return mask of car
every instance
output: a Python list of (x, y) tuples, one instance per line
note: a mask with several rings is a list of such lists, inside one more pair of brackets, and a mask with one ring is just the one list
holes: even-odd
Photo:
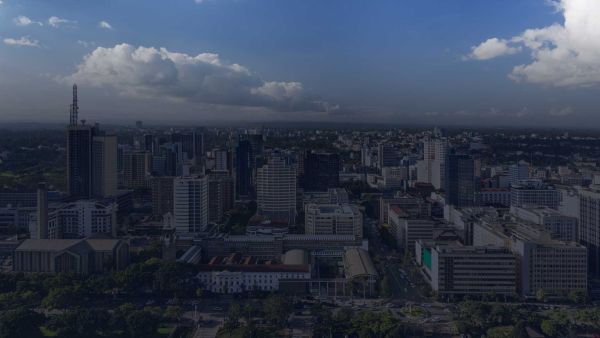
[(221, 307), (213, 307), (213, 309), (211, 310), (216, 311), (223, 311), (223, 308)]

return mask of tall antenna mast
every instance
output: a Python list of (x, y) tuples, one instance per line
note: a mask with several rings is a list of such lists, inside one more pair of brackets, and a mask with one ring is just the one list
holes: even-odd
[(77, 90), (77, 86), (75, 83), (73, 86), (73, 101), (71, 105), (70, 106), (70, 124), (73, 125), (77, 125), (78, 121), (78, 107)]

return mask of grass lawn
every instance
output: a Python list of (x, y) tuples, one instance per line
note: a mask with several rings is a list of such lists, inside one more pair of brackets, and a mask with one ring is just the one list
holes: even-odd
[(165, 336), (167, 336), (171, 334), (173, 332), (174, 328), (175, 327), (161, 327), (159, 328), (158, 329), (158, 334)]
[(54, 331), (47, 328), (43, 326), (41, 328), (40, 326), (40, 331), (41, 331), (44, 337), (55, 337), (57, 336), (57, 332)]

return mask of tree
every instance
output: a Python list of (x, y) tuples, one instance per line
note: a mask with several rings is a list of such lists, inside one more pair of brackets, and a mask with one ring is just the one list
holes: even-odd
[(290, 312), (290, 305), (286, 298), (280, 295), (276, 294), (271, 294), (265, 301), (264, 306), (265, 318), (270, 322), (280, 328), (284, 327), (287, 322)]
[(164, 316), (165, 316), (167, 320), (168, 320), (176, 322), (180, 321), (183, 315), (183, 311), (181, 307), (177, 306), (167, 306)]
[(96, 309), (79, 309), (75, 310), (68, 310), (61, 314), (54, 316), (50, 322), (50, 326), (55, 329), (59, 337), (73, 338), (86, 336), (87, 337), (95, 337), (100, 336), (100, 332), (107, 329), (105, 324), (109, 319), (110, 315), (107, 311)]
[(236, 328), (239, 326), (239, 320), (241, 316), (241, 308), (239, 304), (235, 303), (232, 303), (228, 310), (227, 317), (226, 317), (224, 325), (226, 330), (230, 333)]
[(65, 287), (59, 288), (54, 288), (50, 290), (49, 294), (42, 300), (42, 306), (49, 309), (65, 309), (79, 304), (83, 300), (84, 294), (82, 288), (79, 286), (69, 286)]
[(543, 320), (541, 323), (540, 327), (543, 333), (548, 336), (553, 337), (557, 334), (557, 327), (555, 323), (553, 321), (549, 320)]
[(129, 314), (126, 318), (126, 323), (127, 331), (131, 338), (142, 338), (151, 337), (155, 335), (158, 328), (158, 320), (152, 312), (145, 310), (136, 310)]
[(10, 310), (3, 312), (0, 316), (0, 338), (29, 337), (33, 338), (42, 337), (39, 327), (43, 321), (43, 316), (31, 310), (23, 308), (18, 308), (16, 309)]
[(541, 289), (538, 289), (536, 293), (536, 298), (538, 301), (545, 302), (547, 301), (547, 296), (545, 290)]
[(381, 282), (381, 287), (382, 293), (384, 297), (388, 298), (392, 296), (392, 292), (390, 283), (389, 276), (386, 274), (383, 278)]
[(569, 293), (569, 298), (573, 303), (578, 304), (582, 304), (587, 302), (587, 294), (585, 290), (571, 290)]
[(511, 337), (516, 338), (528, 338), (529, 336), (526, 330), (526, 326), (524, 321), (519, 321), (514, 325)]

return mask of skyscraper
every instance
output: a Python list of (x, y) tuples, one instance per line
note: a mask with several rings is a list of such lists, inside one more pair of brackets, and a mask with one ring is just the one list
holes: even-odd
[(174, 185), (174, 220), (177, 233), (198, 233), (207, 230), (209, 220), (208, 201), (208, 176), (201, 177), (181, 177), (175, 178)]
[(446, 155), (445, 168), (445, 192), (446, 204), (455, 206), (459, 208), (473, 206), (474, 204), (475, 183), (474, 176), (474, 161), (472, 157), (468, 155), (450, 153)]
[(67, 129), (67, 165), (68, 189), (70, 197), (79, 198), (90, 198), (92, 193), (92, 150), (93, 134), (94, 130), (91, 126), (85, 125), (85, 119), (78, 125), (78, 111), (77, 86), (73, 84), (73, 102), (70, 107), (70, 123)]
[(174, 196), (174, 177), (154, 177), (151, 179), (152, 201), (152, 213), (153, 217), (157, 218), (161, 218), (165, 213), (174, 213), (174, 204), (173, 200)]
[(292, 225), (295, 224), (296, 210), (296, 172), (294, 168), (287, 163), (286, 159), (282, 156), (276, 154), (269, 159), (267, 163), (257, 170), (257, 214), (265, 217)]
[(383, 142), (378, 145), (378, 160), (379, 168), (387, 167), (391, 167), (398, 166), (399, 162), (396, 150), (394, 146), (387, 143)]
[(337, 154), (329, 153), (307, 153), (303, 162), (304, 167), (303, 174), (301, 178), (301, 186), (307, 191), (326, 191), (330, 188), (334, 188), (339, 186), (339, 176), (340, 166), (339, 157)]
[(117, 195), (117, 137), (114, 135), (109, 135), (104, 134), (93, 136), (92, 151), (92, 195), (95, 197), (105, 197)]
[(133, 151), (124, 153), (123, 158), (124, 185), (129, 188), (146, 188), (148, 184), (146, 180), (148, 175), (151, 171), (151, 157), (149, 153), (145, 151)]
[(220, 223), (224, 221), (225, 217), (225, 213), (233, 208), (234, 198), (233, 183), (233, 179), (227, 171), (212, 171), (209, 175), (209, 219), (211, 222)]
[(252, 151), (250, 142), (246, 140), (239, 140), (235, 152), (235, 185), (236, 197), (237, 199), (249, 197), (253, 195), (252, 178), (252, 173), (253, 169), (251, 165), (251, 155)]

